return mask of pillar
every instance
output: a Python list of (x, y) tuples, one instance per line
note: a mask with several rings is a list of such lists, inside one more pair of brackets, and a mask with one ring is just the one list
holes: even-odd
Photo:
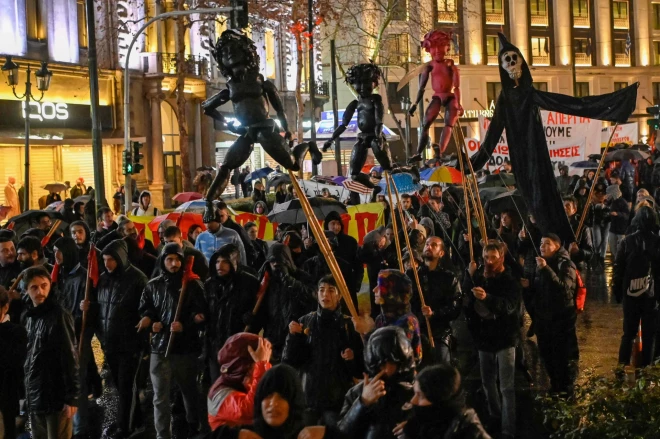
[[(555, 64), (560, 65), (567, 66), (572, 64), (572, 43), (571, 35), (572, 31), (571, 26), (571, 0), (556, 0), (553, 6), (553, 15), (554, 41), (551, 42), (555, 49)], [(570, 95), (574, 94), (571, 91)]]
[(150, 104), (151, 126), (151, 132), (149, 138), (149, 161), (151, 165), (151, 180), (148, 186), (149, 191), (152, 193), (152, 201), (154, 205), (160, 209), (171, 207), (171, 186), (165, 182), (165, 169), (163, 147), (161, 109), (161, 103), (165, 97), (161, 90), (161, 82), (162, 78), (155, 78), (155, 80), (150, 82), (147, 94), (147, 98)]
[(614, 62), (612, 58), (612, 43), (611, 21), (610, 12), (610, 4), (609, 0), (596, 0), (594, 7), (596, 34), (596, 41), (591, 45), (596, 48), (598, 66), (613, 66)]

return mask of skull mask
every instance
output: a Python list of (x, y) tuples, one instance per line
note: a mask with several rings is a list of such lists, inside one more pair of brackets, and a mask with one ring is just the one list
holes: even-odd
[(522, 70), (521, 66), (522, 60), (521, 56), (515, 51), (505, 51), (501, 56), (501, 67), (506, 70), (510, 78), (515, 80), (520, 78), (522, 74)]

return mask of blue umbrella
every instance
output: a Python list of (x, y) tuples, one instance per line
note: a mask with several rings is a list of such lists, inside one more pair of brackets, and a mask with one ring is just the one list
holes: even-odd
[[(392, 175), (392, 179), (396, 187), (400, 193), (408, 193), (416, 191), (421, 186), (413, 184), (413, 177), (411, 174), (403, 173), (400, 173)], [(383, 178), (378, 184), (382, 189), (385, 194), (387, 190), (386, 183), (386, 179)]]
[(273, 169), (269, 167), (265, 167), (258, 170), (256, 170), (252, 172), (246, 176), (245, 181), (247, 183), (251, 182), (255, 180), (267, 177), (270, 173), (274, 172), (274, 170)]
[(570, 164), (570, 167), (576, 168), (589, 169), (597, 169), (599, 165), (599, 163), (591, 160), (588, 160), (584, 161), (580, 161)]

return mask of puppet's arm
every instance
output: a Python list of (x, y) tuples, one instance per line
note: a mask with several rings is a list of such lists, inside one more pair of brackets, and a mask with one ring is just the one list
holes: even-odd
[(504, 107), (503, 96), (501, 93), (497, 100), (493, 116), (480, 148), (470, 159), (474, 170), (479, 170), (487, 163), (499, 141), (504, 130)]
[(601, 95), (578, 98), (560, 94), (534, 90), (534, 102), (541, 108), (545, 110), (558, 112), (575, 116), (620, 123), (624, 123), (633, 112), (636, 106), (637, 90), (640, 83), (636, 83), (615, 92)]
[(372, 95), (374, 108), (375, 122), (376, 126), (375, 127), (375, 135), (377, 139), (381, 139), (382, 132), (383, 128), (384, 106), (381, 95), (376, 94)]
[(419, 85), (419, 89), (415, 100), (413, 104), (409, 110), (409, 115), (413, 116), (419, 102), (422, 100), (429, 77), (430, 76), (431, 68), (430, 64), (427, 64), (425, 69), (422, 72), (420, 81)]
[(278, 92), (276, 88), (272, 82), (266, 80), (263, 84), (264, 90), (269, 101), (276, 113), (282, 127), (282, 128), (286, 134), (287, 139), (291, 139), (291, 134), (288, 128), (288, 122), (284, 111), (284, 107)]
[(458, 105), (459, 112), (459, 116), (463, 116), (464, 110), (461, 104), (460, 78), (460, 73), (458, 68), (454, 65), (452, 66), (453, 82), (453, 91), (456, 101)]
[(354, 100), (349, 103), (345, 110), (343, 114), (342, 122), (333, 133), (331, 138), (324, 143), (322, 150), (325, 152), (331, 147), (333, 142), (343, 134), (347, 128), (357, 108), (358, 104), (358, 100)]
[(228, 89), (224, 89), (220, 91), (220, 92), (204, 101), (201, 104), (203, 110), (205, 114), (218, 121), (224, 124), (226, 123), (224, 116), (216, 109), (219, 107), (230, 101), (230, 93)]

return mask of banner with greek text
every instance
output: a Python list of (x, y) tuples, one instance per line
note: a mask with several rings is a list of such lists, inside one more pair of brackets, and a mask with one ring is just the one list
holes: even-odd
[[(633, 145), (638, 143), (639, 133), (638, 122), (618, 125), (615, 133), (610, 143), (611, 146), (621, 143), (625, 143), (629, 145)], [(605, 148), (606, 145), (614, 128), (613, 126), (609, 127), (601, 128), (601, 148)]]

